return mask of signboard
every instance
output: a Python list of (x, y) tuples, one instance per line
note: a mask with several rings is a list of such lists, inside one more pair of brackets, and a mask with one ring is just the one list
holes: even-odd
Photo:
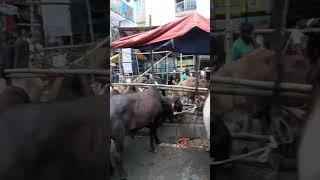
[[(193, 63), (193, 59), (183, 59), (182, 61), (182, 65), (183, 67), (188, 66), (193, 66), (194, 64)], [(177, 62), (176, 66), (179, 67), (181, 66), (181, 60), (178, 59)]]
[(134, 73), (133, 72), (132, 67), (132, 63), (131, 48), (124, 48), (126, 49), (122, 49), (122, 62), (124, 74)]
[(122, 0), (111, 0), (110, 3), (110, 10), (115, 13), (133, 22), (133, 8), (131, 7)]
[[(271, 17), (269, 16), (251, 16), (253, 17), (248, 17), (248, 22), (249, 22), (257, 29), (269, 28), (269, 26), (271, 22)], [(235, 30), (239, 30), (239, 28), (242, 22), (245, 22), (245, 18), (232, 18), (232, 29)], [(225, 20), (216, 20), (216, 25), (215, 30), (224, 30), (225, 28)]]
[[(231, 2), (231, 14), (234, 15), (239, 15), (245, 13), (246, 13), (246, 1), (248, 4), (248, 8), (247, 6), (248, 13), (262, 12), (266, 12), (266, 13), (270, 12), (270, 0), (230, 0)], [(215, 12), (217, 15), (221, 15), (225, 14), (225, 8), (226, 10), (225, 4), (225, 0), (215, 0), (214, 2), (214, 6)]]

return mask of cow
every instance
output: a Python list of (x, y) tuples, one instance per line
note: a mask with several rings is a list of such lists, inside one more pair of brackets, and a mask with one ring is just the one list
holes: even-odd
[(48, 97), (47, 101), (51, 102), (56, 101), (67, 101), (76, 99), (80, 97), (86, 97), (94, 95), (94, 92), (90, 85), (91, 85), (91, 82), (89, 77), (85, 75), (71, 75), (73, 76), (68, 76), (51, 78), (49, 79), (48, 90)]
[[(279, 72), (276, 67), (278, 60), (274, 52), (263, 48), (259, 48), (234, 62), (223, 65), (220, 69), (216, 71), (213, 75), (217, 76), (237, 78), (247, 79), (251, 80), (270, 81), (274, 82), (277, 79), (276, 74), (281, 73), (281, 77), (280, 80), (284, 82), (299, 83), (307, 83), (308, 71), (310, 67), (306, 58), (299, 56), (285, 56), (281, 57), (280, 62), (282, 65), (282, 72)], [(226, 125), (229, 131), (234, 132), (238, 129), (249, 132), (250, 130), (252, 116), (260, 116), (262, 129), (264, 134), (270, 127), (270, 112), (272, 105), (272, 98), (246, 96), (248, 97), (233, 95), (212, 94), (212, 99), (213, 103), (211, 124), (215, 126), (216, 123)], [(234, 111), (239, 111), (249, 116), (249, 121), (245, 121), (240, 125), (234, 121), (239, 119), (233, 119), (230, 121), (223, 122), (224, 116)], [(294, 107), (298, 107), (304, 104), (305, 102), (298, 99), (290, 98), (278, 98), (279, 105)], [(223, 133), (215, 132), (211, 129), (212, 133), (211, 137), (214, 139), (219, 138), (219, 136), (223, 136)], [(234, 88), (234, 85), (218, 85), (221, 87)], [(217, 149), (216, 145), (215, 149)]]
[(110, 87), (110, 96), (117, 95), (121, 94), (120, 93), (119, 91), (111, 86)]
[(82, 180), (93, 179), (104, 179), (109, 177), (108, 171), (109, 153), (105, 152), (106, 148), (110, 148), (110, 137), (111, 133), (110, 128), (109, 119), (107, 115), (107, 109), (109, 101), (108, 96), (93, 96), (67, 102), (55, 102), (48, 104), (21, 104), (10, 108), (0, 113), (0, 142), (1, 146), (0, 153), (0, 179), (6, 180), (7, 179), (15, 180), (22, 179), (41, 179), (54, 180), (59, 179), (63, 180), (72, 179)]
[(27, 93), (30, 98), (30, 101), (34, 103), (38, 103), (40, 102), (42, 87), (42, 80), (39, 78), (11, 78), (9, 81), (9, 85), (7, 80), (1, 79), (0, 80), (0, 92), (1, 92), (7, 88), (9, 86), (13, 86), (21, 88)]
[(112, 138), (115, 143), (116, 148), (118, 153), (116, 163), (117, 168), (118, 172), (122, 179), (126, 179), (127, 176), (124, 170), (122, 161), (124, 148), (124, 138), (127, 134), (133, 138), (135, 133), (142, 128), (147, 127), (150, 129), (150, 144), (152, 152), (157, 152), (157, 150), (154, 143), (159, 144), (160, 142), (156, 132), (158, 125), (159, 127), (166, 117), (173, 118), (172, 104), (162, 97), (157, 89), (152, 87), (142, 92), (135, 93), (123, 95), (116, 95), (111, 97), (110, 106), (110, 116), (112, 123)]
[[(187, 79), (178, 83), (177, 86), (192, 87), (196, 87), (196, 78), (194, 77), (188, 77)], [(180, 97), (188, 97), (188, 99), (192, 99), (194, 97), (195, 93), (185, 92), (177, 92), (179, 91), (175, 92), (175, 96)], [(199, 80), (198, 88), (208, 88), (209, 84), (207, 80), (205, 79), (199, 79)], [(199, 92), (200, 98), (200, 99), (204, 101), (205, 99), (204, 94), (200, 93)]]
[(30, 98), (26, 92), (21, 88), (13, 86), (8, 86), (0, 95), (0, 111), (2, 111), (7, 108), (12, 106), (18, 104), (30, 103)]

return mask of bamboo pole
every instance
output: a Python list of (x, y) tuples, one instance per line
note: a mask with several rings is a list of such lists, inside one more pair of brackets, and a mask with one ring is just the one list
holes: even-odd
[(31, 51), (32, 54), (38, 53), (46, 51), (58, 50), (67, 49), (80, 48), (85, 47), (92, 46), (98, 43), (96, 42), (92, 42), (94, 43), (88, 43), (76, 45), (66, 45), (62, 46), (50, 47), (39, 50)]
[(182, 69), (182, 53), (180, 53), (180, 81), (182, 81), (182, 74), (183, 76)]
[(150, 54), (151, 66), (151, 70), (153, 82), (155, 85), (155, 75), (154, 66), (155, 66), (152, 52), (152, 50), (150, 47)]
[(165, 63), (166, 67), (166, 76), (167, 74), (166, 79), (166, 84), (168, 84), (169, 74), (168, 70), (169, 72), (168, 65), (168, 59), (166, 56), (166, 65)]
[(15, 5), (71, 5), (71, 2), (48, 2), (34, 1), (30, 0), (32, 1), (24, 1), (18, 0), (14, 1), (10, 0), (8, 3)]
[[(211, 91), (216, 94), (232, 95), (247, 96), (255, 96), (270, 97), (274, 95), (274, 92), (270, 90), (262, 90), (243, 88), (225, 88), (213, 87), (213, 88)], [(311, 98), (311, 94), (299, 93), (292, 92), (284, 91), (279, 93), (279, 96), (283, 97), (287, 97), (303, 99), (307, 99)]]
[(124, 73), (122, 73), (123, 67), (122, 69), (123, 61), (122, 63), (123, 53), (120, 53), (119, 56), (119, 72), (120, 76), (122, 74), (124, 77)]
[(4, 72), (5, 74), (18, 73), (39, 74), (72, 74), (89, 75), (108, 75), (111, 73), (107, 70), (101, 70), (83, 69), (30, 69), (27, 68), (23, 69), (5, 69)]
[[(274, 82), (261, 81), (253, 80), (241, 79), (228, 77), (224, 77), (211, 75), (210, 79), (213, 83), (217, 83), (219, 84), (224, 83), (222, 84), (241, 85), (246, 86), (254, 88), (271, 89), (275, 88), (274, 87)], [(280, 89), (281, 90), (292, 91), (308, 93), (311, 93), (313, 89), (312, 85), (303, 84), (289, 83), (280, 83), (279, 87)]]
[[(136, 78), (136, 79), (132, 81), (135, 82), (150, 71), (152, 68), (150, 68), (147, 70)], [(171, 54), (173, 52), (168, 53), (165, 57), (164, 57), (154, 64), (155, 65), (159, 63)]]
[[(169, 85), (157, 84), (159, 85), (153, 84), (135, 83), (112, 83), (113, 86), (132, 86), (149, 87), (157, 87), (159, 89), (170, 90), (175, 91), (190, 92), (194, 92), (196, 88), (192, 87), (179, 86), (173, 85)], [(207, 88), (198, 88), (198, 91), (206, 94)]]
[(251, 141), (261, 141), (266, 142), (270, 141), (270, 137), (265, 135), (261, 135), (248, 133), (232, 133), (231, 135), (233, 140), (234, 139), (238, 140)]
[[(229, 88), (213, 87), (212, 91), (216, 94), (232, 95), (247, 96), (257, 96), (268, 97), (273, 96), (273, 91), (269, 90), (260, 90), (244, 88)], [(131, 86), (152, 87), (158, 87), (156, 88), (162, 89), (176, 91), (190, 92), (194, 92), (196, 88), (194, 87), (177, 86), (173, 85), (163, 85), (161, 84), (157, 85), (153, 84), (133, 83), (114, 83), (111, 85), (116, 86)], [(279, 95), (283, 97), (289, 97), (302, 99), (306, 99), (311, 98), (310, 94), (298, 93), (297, 93), (285, 91), (284, 92), (280, 92)], [(198, 91), (202, 93), (206, 93), (207, 92), (207, 88), (198, 88)]]
[[(154, 51), (151, 53), (156, 54), (169, 53), (172, 51)], [(141, 55), (139, 54), (145, 55), (150, 54), (150, 52), (143, 52), (139, 53), (130, 53), (133, 55)], [(122, 52), (116, 51), (117, 53), (121, 53)]]
[(91, 41), (94, 42), (95, 36), (94, 38), (94, 33), (92, 19), (91, 8), (90, 1), (88, 0), (86, 0), (87, 10), (88, 20), (90, 33), (91, 37)]
[(199, 72), (200, 62), (198, 55), (196, 55), (195, 58), (195, 69), (196, 75), (195, 73), (196, 77), (196, 81), (195, 94), (194, 98), (198, 97), (199, 80), (200, 76)]
[(232, 37), (231, 39), (232, 34), (231, 29), (231, 0), (225, 0), (225, 18), (226, 16), (225, 25), (225, 31), (226, 29), (225, 34), (226, 32), (225, 41), (225, 51), (227, 51), (231, 46), (231, 41)]
[[(277, 30), (268, 28), (266, 29), (255, 29), (254, 32), (260, 34), (271, 34), (275, 32)], [(308, 33), (313, 32), (315, 33), (320, 32), (320, 28), (304, 28), (306, 29), (302, 29), (301, 32)], [(217, 36), (225, 35), (227, 33), (225, 32), (213, 32), (214, 35)], [(283, 30), (285, 31), (283, 32), (290, 33), (296, 29), (292, 28), (287, 28)], [(236, 34), (240, 34), (240, 31), (234, 31), (231, 33)]]
[[(33, 26), (34, 22), (34, 4), (30, 4), (30, 8), (29, 6), (30, 10), (30, 23), (31, 35), (33, 36), (35, 32), (35, 27)], [(34, 2), (34, 0), (31, 0), (31, 2)]]
[(105, 45), (109, 40), (109, 38), (105, 38), (105, 39), (98, 43), (94, 48), (89, 50), (85, 52), (85, 54), (78, 59), (71, 63), (72, 64), (78, 63), (84, 60), (85, 58), (86, 57), (91, 54), (93, 53), (99, 48)]

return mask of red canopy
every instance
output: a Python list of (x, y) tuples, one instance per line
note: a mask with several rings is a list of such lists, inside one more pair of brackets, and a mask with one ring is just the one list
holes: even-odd
[(152, 30), (145, 32), (136, 34), (126, 37), (121, 38), (112, 42), (111, 43), (111, 48), (136, 48), (167, 40), (168, 40), (183, 36), (195, 27), (197, 27), (204, 31), (210, 33), (210, 21), (206, 18), (197, 13), (193, 13), (186, 16)]

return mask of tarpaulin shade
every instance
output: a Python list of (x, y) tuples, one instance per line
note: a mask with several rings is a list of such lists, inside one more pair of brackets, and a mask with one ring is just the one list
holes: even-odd
[[(111, 42), (111, 47), (115, 49), (116, 48), (134, 48), (139, 49), (147, 46), (160, 49), (170, 48), (176, 52), (196, 54), (209, 54), (210, 26), (210, 21), (197, 13), (194, 13), (169, 23), (152, 30), (122, 38), (118, 40)], [(206, 51), (205, 53), (199, 51)]]
[(186, 54), (194, 54), (209, 55), (210, 53), (210, 34), (196, 27), (183, 36), (173, 39), (166, 41), (164, 41), (147, 46), (141, 47), (140, 50), (145, 51), (147, 51), (151, 49), (156, 51), (160, 50), (164, 50), (176, 52)]

